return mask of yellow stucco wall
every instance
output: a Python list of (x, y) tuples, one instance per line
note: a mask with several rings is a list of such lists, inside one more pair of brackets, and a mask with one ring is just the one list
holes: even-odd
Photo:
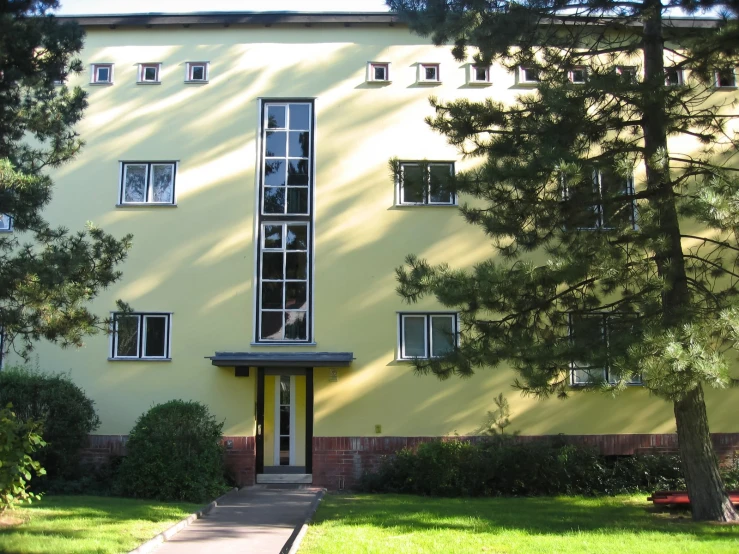
[[(55, 171), (56, 194), (47, 214), (52, 223), (79, 230), (88, 219), (115, 235), (134, 233), (134, 244), (121, 281), (93, 303), (98, 313), (109, 313), (118, 297), (130, 303), (136, 311), (173, 311), (172, 362), (108, 362), (108, 337), (91, 337), (83, 349), (66, 351), (41, 343), (33, 363), (44, 370), (67, 371), (95, 399), (102, 421), (99, 434), (127, 433), (138, 416), (154, 404), (177, 397), (207, 402), (229, 435), (254, 434), (255, 376), (235, 379), (233, 369), (213, 367), (204, 357), (219, 351), (274, 351), (278, 347), (249, 346), (253, 339), (255, 186), (258, 98), (316, 98), (315, 277), (315, 346), (283, 348), (292, 351), (352, 351), (356, 358), (351, 368), (339, 369), (337, 382), (329, 382), (328, 368), (315, 370), (315, 436), (375, 435), (375, 425), (382, 425), (382, 435), (409, 436), (475, 432), (498, 393), (506, 393), (512, 408), (512, 428), (524, 434), (559, 433), (639, 433), (675, 431), (670, 405), (634, 387), (617, 398), (576, 392), (569, 401), (526, 399), (510, 389), (514, 374), (506, 369), (483, 371), (471, 379), (439, 382), (433, 377), (414, 377), (409, 364), (395, 362), (398, 310), (439, 309), (431, 299), (409, 309), (395, 293), (394, 270), (409, 252), (455, 266), (468, 266), (492, 253), (480, 230), (467, 226), (454, 208), (396, 207), (387, 159), (460, 160), (456, 150), (426, 127), (423, 118), (432, 114), (427, 97), (513, 100), (517, 93), (514, 76), (498, 66), (492, 69), (493, 87), (479, 88), (466, 86), (466, 65), (454, 61), (448, 48), (436, 48), (401, 26), (311, 26), (89, 29), (83, 63), (115, 62), (115, 85), (108, 87), (89, 86), (89, 72), (70, 81), (89, 90), (90, 107), (79, 129), (87, 144), (79, 158)], [(117, 208), (119, 160), (179, 160), (176, 208)], [(739, 391), (707, 391), (712, 431), (739, 431), (735, 408)], [(367, 61), (392, 61), (391, 85), (379, 86), (364, 83)], [(431, 87), (415, 85), (417, 62), (440, 62), (443, 84)], [(139, 62), (162, 62), (162, 85), (145, 87), (134, 83)], [(210, 83), (202, 85), (184, 85), (185, 62), (210, 60)]]

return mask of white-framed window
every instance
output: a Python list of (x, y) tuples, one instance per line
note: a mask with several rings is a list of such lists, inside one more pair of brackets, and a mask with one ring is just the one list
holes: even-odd
[(382, 83), (390, 83), (390, 62), (368, 62), (367, 67), (367, 75), (366, 80), (367, 82)]
[(140, 313), (112, 313), (113, 332), (111, 336), (111, 344), (110, 359), (121, 360), (166, 360), (171, 359), (171, 324), (172, 314), (165, 312), (144, 312)]
[[(569, 313), (569, 337), (572, 345), (589, 353), (598, 352), (598, 357), (586, 362), (575, 360), (570, 361), (570, 382), (572, 386), (581, 386), (605, 382), (612, 384), (616, 382), (616, 375), (611, 372), (609, 361), (609, 355), (612, 348), (619, 348), (622, 334), (630, 334), (633, 329), (629, 320), (633, 320), (634, 315), (614, 312), (591, 312), (587, 313)], [(626, 382), (630, 385), (642, 385), (640, 376), (634, 376)]]
[(491, 84), (490, 69), (490, 65), (470, 64), (468, 67), (468, 85), (487, 86)]
[(456, 197), (450, 188), (449, 184), (454, 175), (455, 168), (453, 162), (404, 161), (399, 163), (399, 173), (396, 177), (396, 196), (398, 205), (456, 205)]
[(161, 63), (139, 63), (138, 80), (138, 84), (160, 84), (161, 82), (160, 77)]
[(209, 76), (209, 62), (186, 62), (186, 70), (185, 83), (203, 83), (208, 82)]
[(538, 68), (522, 66), (518, 68), (518, 84), (523, 85), (536, 85), (540, 83), (540, 72)]
[(458, 313), (441, 312), (437, 313), (398, 313), (398, 360), (426, 359), (443, 356), (453, 350), (458, 343), (459, 334), (458, 327)]
[[(578, 218), (577, 230), (607, 230), (622, 226), (625, 223), (632, 228), (636, 228), (636, 205), (633, 199), (619, 203), (608, 201), (617, 195), (627, 195), (632, 196), (634, 192), (634, 183), (633, 176), (624, 177), (609, 170), (599, 170), (593, 172), (592, 183), (594, 189), (577, 193), (568, 186), (567, 180), (563, 178), (562, 183), (563, 188), (562, 195), (564, 202), (571, 201), (582, 205), (587, 212)], [(576, 198), (580, 194), (586, 194), (587, 198)]]
[(8, 233), (13, 231), (13, 226), (12, 217), (6, 214), (0, 214), (0, 233), (4, 232)]
[(436, 63), (418, 63), (418, 75), (417, 82), (420, 84), (437, 84), (441, 82), (440, 73), (440, 64)]
[(638, 75), (636, 66), (617, 66), (615, 70), (617, 74), (621, 76), (625, 80), (629, 82), (634, 83), (638, 80)]
[(119, 201), (119, 205), (175, 205), (175, 181), (177, 170), (177, 163), (172, 161), (150, 162), (131, 162), (121, 162)]
[(714, 72), (714, 80), (716, 88), (736, 88), (736, 76), (734, 68), (727, 68), (719, 69)]
[(258, 337), (260, 341), (286, 341), (305, 342), (309, 341), (310, 245), (310, 226), (308, 222), (275, 222), (263, 222), (260, 229), (259, 292), (259, 328)]
[(682, 69), (673, 67), (666, 67), (665, 70), (665, 86), (680, 86), (684, 84), (684, 72)]
[(567, 76), (569, 81), (574, 84), (584, 84), (587, 79), (588, 71), (586, 66), (576, 66), (571, 68), (567, 72)]
[(91, 84), (102, 85), (113, 85), (114, 64), (110, 63), (93, 63), (91, 66)]

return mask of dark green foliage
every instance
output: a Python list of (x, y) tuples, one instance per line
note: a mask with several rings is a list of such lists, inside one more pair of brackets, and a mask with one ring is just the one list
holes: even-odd
[(423, 444), (415, 452), (406, 449), (384, 460), (376, 473), (364, 475), (361, 489), (370, 492), (389, 492), (438, 496), (520, 496), (613, 494), (685, 488), (679, 457), (670, 455), (606, 458), (590, 448), (559, 443), (556, 439), (551, 441), (521, 442), (508, 436), (499, 436), (477, 444), (461, 440), (435, 441)]
[[(17, 233), (0, 235), (0, 325), (5, 335), (5, 348), (11, 347), (26, 358), (36, 342), (41, 337), (64, 346), (80, 345), (84, 336), (107, 328), (105, 322), (84, 306), (102, 290), (118, 280), (121, 274), (116, 268), (126, 257), (131, 241), (130, 235), (119, 240), (90, 225), (84, 230), (73, 233), (63, 227), (55, 228), (43, 219), (42, 211), (51, 199), (53, 184), (48, 173), (76, 156), (83, 144), (74, 127), (80, 120), (87, 105), (86, 93), (80, 88), (54, 85), (71, 73), (79, 73), (84, 68), (75, 55), (82, 49), (84, 32), (77, 24), (61, 23), (45, 12), (58, 6), (57, 0), (26, 0), (0, 3), (0, 213), (11, 217), (15, 231), (25, 231), (22, 241)], [(77, 225), (86, 225), (82, 217)]]
[[(0, 373), (0, 405), (11, 402), (18, 417), (23, 421), (40, 421), (43, 426), (43, 435), (47, 445), (38, 452), (38, 459), (47, 470), (49, 479), (75, 479), (81, 476), (80, 459), (80, 449), (86, 445), (88, 435), (99, 427), (100, 421), (94, 407), (94, 403), (71, 379), (68, 374), (45, 374), (21, 368), (8, 368)], [(39, 486), (45, 485), (42, 479)]]
[(40, 435), (41, 423), (33, 420), (23, 421), (12, 411), (12, 404), (8, 403), (6, 407), (0, 410), (0, 514), (17, 503), (40, 498), (29, 490), (32, 473), (42, 476), (45, 472), (38, 461), (33, 459), (32, 455), (45, 444)]
[(218, 423), (205, 405), (194, 401), (173, 400), (163, 404), (156, 405), (138, 419), (128, 438), (127, 455), (121, 464), (119, 476), (120, 490), (125, 496), (194, 502), (204, 502), (212, 500), (225, 490), (224, 469), (224, 451), (220, 443), (223, 423)]

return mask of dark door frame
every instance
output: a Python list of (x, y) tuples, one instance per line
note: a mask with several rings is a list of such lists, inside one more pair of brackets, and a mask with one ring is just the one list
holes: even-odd
[[(257, 368), (256, 397), (256, 455), (255, 474), (264, 474), (264, 403), (265, 374), (273, 375), (280, 374), (271, 368), (267, 373), (264, 368)], [(306, 368), (299, 373), (287, 368), (285, 374), (304, 374), (306, 378), (306, 416), (305, 461), (306, 473), (312, 474), (312, 449), (314, 420), (314, 368)]]

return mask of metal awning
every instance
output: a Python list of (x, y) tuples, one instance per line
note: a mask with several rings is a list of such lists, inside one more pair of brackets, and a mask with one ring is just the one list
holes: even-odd
[(214, 356), (208, 356), (214, 366), (229, 367), (349, 367), (354, 359), (353, 352), (262, 352), (258, 353), (250, 352), (216, 352)]

